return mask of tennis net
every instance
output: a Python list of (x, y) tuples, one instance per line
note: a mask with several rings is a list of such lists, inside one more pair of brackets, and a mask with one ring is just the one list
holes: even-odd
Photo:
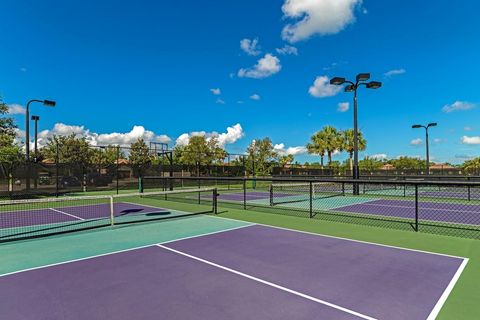
[(333, 182), (309, 182), (307, 183), (279, 183), (270, 185), (270, 205), (273, 206), (280, 204), (299, 202), (304, 202), (317, 199), (333, 197), (345, 195), (345, 184), (340, 182), (339, 183)]
[[(112, 195), (83, 196), (35, 199), (0, 201), (0, 242), (37, 237), (115, 225), (173, 218), (205, 213), (216, 213), (217, 197), (216, 189), (210, 188), (198, 188), (169, 191)], [(181, 211), (167, 209), (172, 206), (172, 202), (182, 202)]]

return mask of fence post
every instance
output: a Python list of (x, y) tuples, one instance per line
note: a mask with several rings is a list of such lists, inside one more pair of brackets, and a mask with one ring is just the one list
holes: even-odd
[(212, 198), (213, 205), (213, 209), (212, 207), (213, 212), (215, 215), (218, 214), (218, 204), (217, 199), (218, 201), (218, 194), (217, 189), (216, 187), (213, 191), (213, 200)]
[(419, 185), (415, 184), (415, 231), (417, 232), (419, 231), (418, 222), (419, 207), (418, 206), (418, 186)]
[(273, 183), (271, 183), (269, 187), (269, 192), (270, 206), (273, 206), (274, 205), (273, 196)]
[(467, 186), (468, 192), (468, 201), (471, 201), (471, 189), (470, 185)]
[(313, 218), (313, 184), (311, 180), (309, 183), (309, 208), (310, 218)]
[(56, 149), (55, 166), (55, 171), (56, 183), (55, 181), (56, 187), (56, 197), (60, 196), (59, 195), (59, 147), (57, 139), (56, 141)]
[(245, 211), (247, 207), (247, 193), (246, 182), (246, 178), (244, 178), (243, 181), (243, 205)]

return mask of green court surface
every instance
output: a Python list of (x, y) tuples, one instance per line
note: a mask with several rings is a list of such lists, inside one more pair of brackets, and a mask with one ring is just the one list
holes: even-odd
[[(469, 258), (469, 262), (441, 311), (437, 319), (476, 319), (480, 313), (480, 241), (476, 240), (389, 229), (283, 215), (219, 207), (219, 216), (203, 215), (137, 224), (117, 226), (38, 239), (7, 243), (0, 245), (0, 275), (37, 267), (78, 259), (146, 246), (177, 239), (242, 227), (254, 223), (265, 224), (334, 236), (401, 247), (434, 252)], [(167, 202), (170, 209), (190, 212), (198, 207), (193, 204)]]

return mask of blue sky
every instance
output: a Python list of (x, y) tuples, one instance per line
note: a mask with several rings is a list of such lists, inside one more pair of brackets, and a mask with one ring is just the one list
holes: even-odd
[[(32, 113), (40, 115), (41, 141), (53, 134), (73, 132), (87, 135), (93, 144), (127, 143), (140, 136), (150, 140), (169, 141), (170, 146), (186, 141), (191, 134), (217, 135), (231, 153), (242, 153), (252, 139), (270, 137), (282, 153), (294, 153), (298, 161), (312, 161), (317, 159), (304, 154), (303, 147), (313, 133), (328, 124), (344, 129), (352, 127), (352, 96), (325, 85), (325, 80), (337, 75), (352, 78), (359, 72), (369, 72), (384, 84), (380, 90), (362, 90), (359, 94), (359, 123), (369, 143), (365, 155), (387, 155), (390, 159), (401, 155), (424, 156), (424, 132), (410, 128), (413, 123), (439, 122), (439, 126), (431, 131), (431, 153), (435, 161), (461, 162), (479, 154), (480, 136), (480, 92), (474, 88), (479, 73), (480, 39), (476, 20), (480, 5), (478, 1), (352, 0), (306, 0), (152, 1), (19, 1), (3, 0), (1, 6), (2, 49), (0, 53), (0, 93), (6, 103), (11, 105), (20, 129), (24, 129), (22, 107), (31, 98), (50, 98), (59, 102), (55, 110), (33, 105)], [(349, 102), (349, 110), (339, 111), (339, 104)]]

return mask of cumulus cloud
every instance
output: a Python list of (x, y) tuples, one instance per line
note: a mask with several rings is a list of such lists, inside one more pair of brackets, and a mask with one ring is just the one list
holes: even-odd
[(381, 153), (379, 154), (374, 154), (369, 156), (370, 158), (378, 160), (382, 160), (387, 158), (387, 154)]
[(256, 94), (252, 94), (250, 97), (251, 100), (257, 100), (257, 101), (261, 99), (260, 95)]
[(282, 9), (285, 18), (294, 20), (293, 23), (289, 23), (282, 29), (282, 38), (290, 42), (295, 42), (306, 39), (316, 34), (321, 35), (335, 34), (343, 30), (346, 26), (355, 21), (354, 10), (363, 1), (361, 0), (285, 0)]
[(298, 50), (296, 47), (288, 45), (285, 45), (281, 48), (276, 48), (276, 52), (281, 55), (298, 55)]
[[(156, 135), (153, 131), (147, 130), (142, 126), (135, 126), (128, 132), (121, 133), (117, 132), (107, 133), (99, 133), (93, 132), (83, 126), (73, 125), (69, 125), (61, 123), (56, 123), (52, 129), (47, 130), (43, 130), (38, 133), (37, 142), (40, 147), (42, 147), (47, 143), (48, 139), (56, 135), (69, 135), (73, 134), (78, 137), (85, 137), (89, 144), (93, 146), (118, 145), (123, 146), (127, 146), (141, 138), (147, 141), (152, 141), (166, 143), (168, 143), (172, 140), (166, 135)], [(25, 137), (25, 131), (18, 131), (19, 136)]]
[(9, 104), (8, 107), (8, 113), (13, 114), (25, 114), (26, 112), (26, 110), (22, 105), (18, 104)]
[(388, 78), (393, 76), (398, 75), (405, 74), (406, 72), (406, 70), (402, 68), (398, 69), (395, 69), (388, 71), (385, 73), (384, 72), (384, 76)]
[(218, 140), (219, 145), (223, 148), (225, 145), (234, 143), (240, 139), (245, 136), (243, 129), (239, 123), (227, 128), (225, 133), (199, 131), (195, 132), (185, 133), (179, 136), (176, 140), (176, 145), (180, 146), (187, 145), (189, 141), (192, 136), (204, 136), (208, 140), (214, 138)]
[(463, 136), (461, 139), (461, 143), (463, 144), (472, 145), (476, 145), (480, 144), (480, 136), (470, 136), (472, 137), (467, 136)]
[(304, 146), (300, 146), (290, 147), (286, 148), (284, 143), (279, 143), (281, 144), (275, 144), (274, 146), (274, 150), (281, 156), (291, 155), (295, 155), (306, 154), (308, 149)]
[(414, 146), (418, 146), (422, 144), (423, 142), (423, 140), (419, 138), (417, 138), (412, 140), (411, 139), (410, 145)]
[(214, 88), (210, 89), (210, 90), (213, 95), (220, 95), (221, 93), (221, 89), (219, 88)]
[(245, 77), (249, 78), (262, 79), (273, 75), (279, 72), (282, 67), (279, 59), (271, 54), (267, 53), (265, 56), (257, 61), (257, 64), (250, 68), (243, 68), (239, 70), (237, 75), (240, 77)]
[(243, 51), (249, 55), (254, 56), (256, 56), (260, 54), (261, 52), (260, 48), (258, 45), (258, 38), (252, 39), (252, 40), (245, 38), (240, 41), (240, 47)]
[(472, 103), (464, 101), (455, 101), (454, 103), (445, 105), (442, 109), (442, 110), (444, 113), (448, 113), (456, 111), (461, 111), (470, 110), (476, 107), (476, 105)]
[(349, 110), (349, 103), (347, 102), (342, 102), (338, 104), (337, 109), (338, 112), (345, 112)]
[(342, 86), (330, 85), (328, 76), (317, 76), (313, 84), (309, 89), (309, 93), (314, 97), (320, 98), (325, 97), (335, 96), (337, 94), (342, 90)]

